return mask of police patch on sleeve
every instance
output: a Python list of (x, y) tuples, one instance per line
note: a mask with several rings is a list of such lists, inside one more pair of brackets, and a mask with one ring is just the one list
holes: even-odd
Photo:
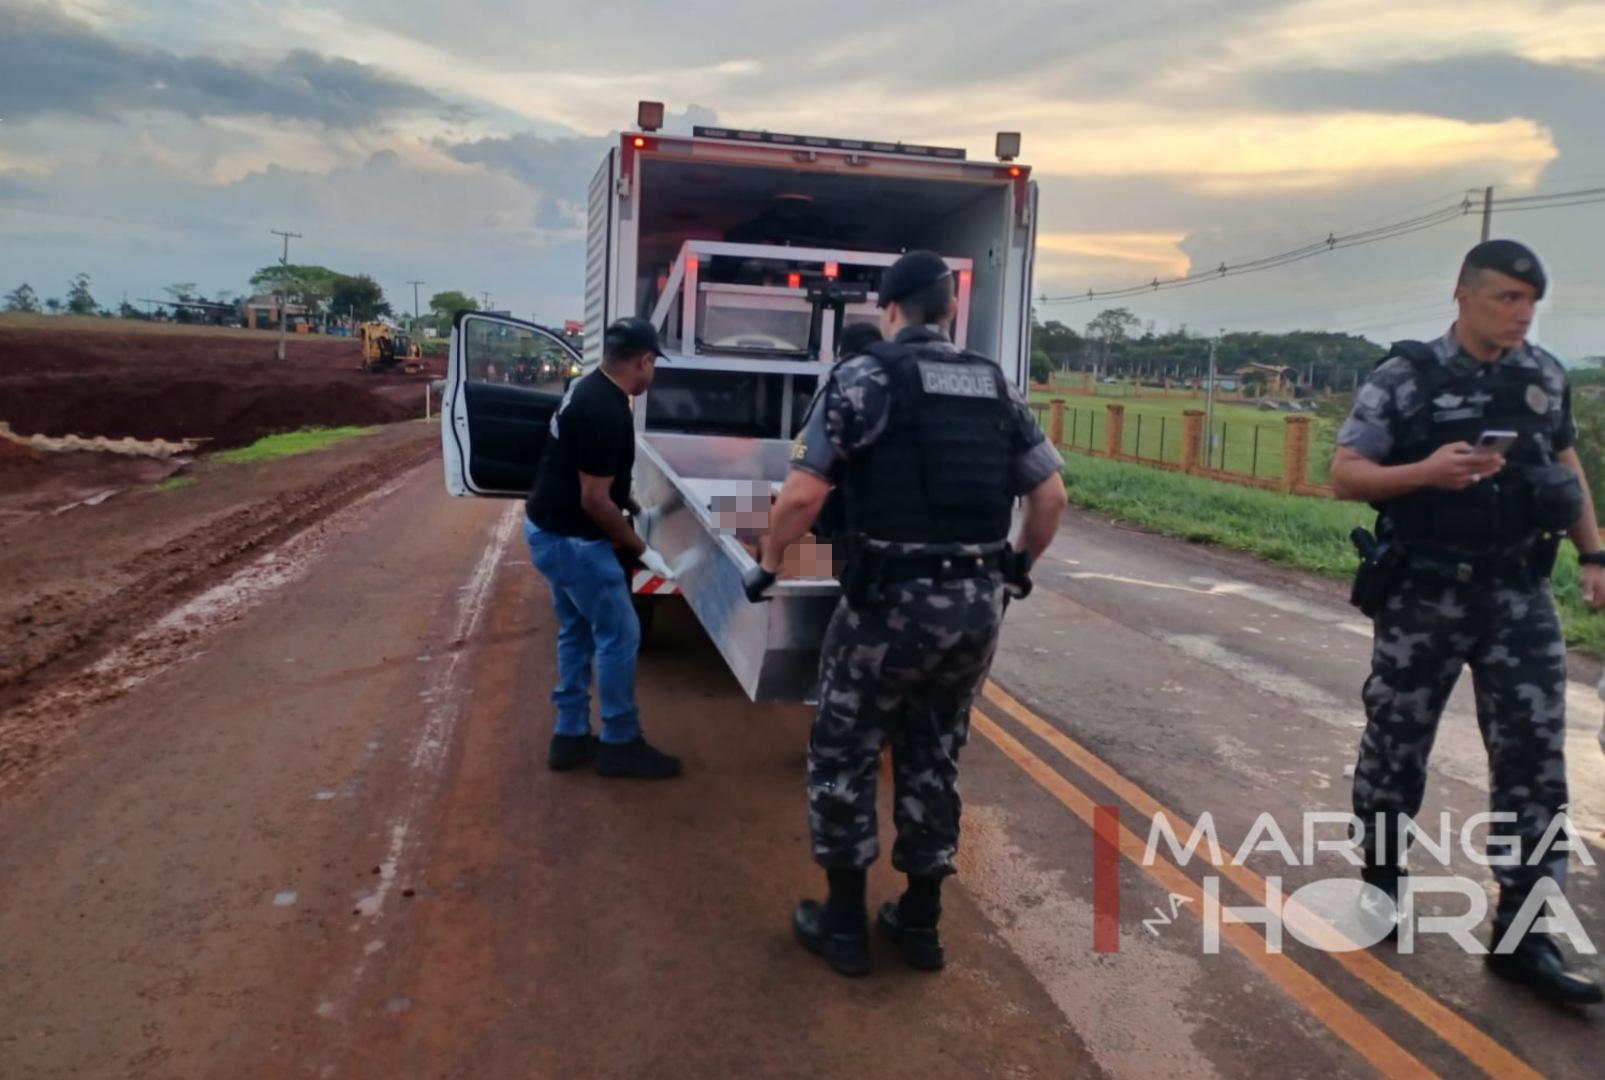
[(919, 361), (918, 366), (922, 380), (924, 391), (929, 394), (975, 398), (992, 399), (997, 397), (997, 386), (992, 368), (974, 364), (958, 364), (933, 361)]
[(1529, 385), (1526, 391), (1526, 401), (1529, 407), (1536, 413), (1541, 415), (1547, 412), (1550, 406), (1550, 397), (1544, 389), (1536, 385)]

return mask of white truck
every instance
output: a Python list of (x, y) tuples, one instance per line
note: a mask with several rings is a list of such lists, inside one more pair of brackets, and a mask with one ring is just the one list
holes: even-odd
[(658, 327), (666, 354), (650, 390), (633, 404), (638, 440), (634, 495), (651, 512), (646, 538), (672, 565), (672, 582), (638, 571), (631, 584), (639, 599), (671, 592), (683, 595), (751, 700), (806, 700), (816, 681), (819, 643), (840, 590), (832, 576), (783, 578), (763, 605), (746, 602), (740, 580), (753, 559), (736, 534), (749, 532), (786, 473), (790, 445), (812, 396), (836, 359), (842, 330), (852, 322), (878, 320), (875, 290), (881, 270), (909, 249), (934, 249), (954, 269), (960, 310), (952, 333), (959, 344), (994, 358), (1023, 387), (1028, 375), (1037, 193), (1028, 167), (1013, 162), (1019, 137), (1000, 135), (998, 162), (971, 162), (963, 150), (701, 127), (688, 137), (659, 133), (649, 119), (610, 148), (590, 185), (583, 357), (555, 331), (504, 316), (470, 313), (459, 318), (452, 335), (442, 428), (446, 484), (450, 494), (523, 498), (530, 489), (550, 419), (568, 379), (600, 362), (603, 329), (620, 316), (646, 316)]

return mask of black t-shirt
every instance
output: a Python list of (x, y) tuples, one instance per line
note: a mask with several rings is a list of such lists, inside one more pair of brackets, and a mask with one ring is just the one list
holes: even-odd
[(635, 452), (635, 429), (628, 395), (597, 368), (574, 382), (553, 420), (542, 456), (534, 489), (527, 503), (527, 516), (539, 529), (562, 535), (601, 540), (604, 534), (581, 506), (579, 473), (613, 478), (609, 494), (621, 511), (628, 505)]

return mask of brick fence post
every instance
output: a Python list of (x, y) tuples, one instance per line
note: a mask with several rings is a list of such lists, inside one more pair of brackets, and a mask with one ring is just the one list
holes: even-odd
[(1121, 456), (1123, 452), (1123, 440), (1124, 406), (1119, 404), (1109, 404), (1107, 408), (1108, 412), (1108, 421), (1106, 431), (1105, 449), (1107, 456), (1113, 459)]
[(1190, 409), (1183, 412), (1184, 424), (1182, 446), (1182, 468), (1184, 473), (1192, 474), (1198, 471), (1202, 453), (1203, 427), (1205, 414), (1202, 410)]
[(1282, 491), (1292, 492), (1306, 480), (1308, 467), (1310, 428), (1310, 418), (1305, 416), (1288, 416), (1286, 420), (1284, 443), (1284, 462), (1282, 484)]
[(1050, 400), (1049, 440), (1056, 447), (1064, 445), (1064, 433), (1065, 403), (1063, 399), (1056, 398)]

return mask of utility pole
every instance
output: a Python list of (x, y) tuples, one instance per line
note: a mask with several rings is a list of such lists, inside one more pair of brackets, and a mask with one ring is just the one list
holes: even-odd
[(283, 238), (283, 251), (281, 257), (281, 273), (279, 282), (278, 301), (280, 316), (280, 330), (277, 348), (277, 357), (280, 362), (284, 362), (286, 355), (285, 335), (286, 331), (286, 305), (285, 288), (287, 284), (288, 250), (290, 238), (302, 238), (301, 234), (273, 229), (269, 232)]
[(412, 329), (413, 336), (418, 333), (418, 325), (420, 320), (418, 287), (426, 282), (420, 280), (407, 282), (414, 288), (414, 323)]
[(489, 310), (490, 307), (491, 295), (488, 291), (480, 293), (483, 299), (482, 310)]
[(1213, 427), (1213, 406), (1216, 388), (1217, 338), (1210, 342), (1208, 362), (1208, 388), (1206, 398), (1206, 468), (1213, 468), (1213, 453), (1215, 445), (1215, 435)]
[(1484, 243), (1490, 239), (1493, 192), (1493, 186), (1487, 186), (1485, 190), (1481, 229), (1481, 239)]

